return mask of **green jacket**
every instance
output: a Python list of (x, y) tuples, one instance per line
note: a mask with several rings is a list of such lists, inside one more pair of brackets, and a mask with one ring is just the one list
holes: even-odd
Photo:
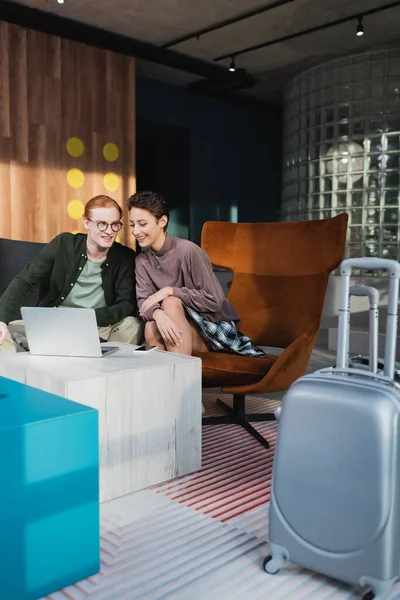
[[(0, 321), (7, 323), (13, 314), (25, 304), (30, 295), (43, 279), (49, 276), (50, 282), (48, 292), (38, 305), (56, 307), (62, 303), (77, 280), (87, 260), (86, 245), (87, 236), (83, 234), (62, 233), (49, 242), (27, 266), (11, 282), (0, 298)], [(102, 266), (102, 283), (107, 307), (95, 309), (98, 327), (108, 326), (116, 323), (128, 316), (136, 316), (136, 300), (134, 274), (135, 251), (115, 242), (108, 252), (107, 257)]]

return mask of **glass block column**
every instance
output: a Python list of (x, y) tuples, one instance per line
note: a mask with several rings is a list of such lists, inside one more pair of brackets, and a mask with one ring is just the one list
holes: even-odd
[(300, 74), (290, 81), (286, 87), (284, 98), (284, 151), (282, 220), (302, 220), (327, 218), (344, 211), (350, 213), (347, 256), (378, 256), (400, 260), (399, 214), (400, 196), (399, 190), (400, 174), (400, 49), (370, 53), (333, 61)]

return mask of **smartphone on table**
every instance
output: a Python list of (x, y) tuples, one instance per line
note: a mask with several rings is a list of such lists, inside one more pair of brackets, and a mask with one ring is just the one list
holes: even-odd
[(150, 352), (157, 349), (157, 346), (153, 346), (147, 347), (146, 345), (142, 345), (140, 346), (139, 346), (133, 350), (134, 354), (136, 352)]

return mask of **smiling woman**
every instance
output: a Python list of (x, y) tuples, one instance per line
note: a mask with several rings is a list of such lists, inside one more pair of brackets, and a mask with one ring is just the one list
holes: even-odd
[(217, 352), (229, 352), (249, 356), (264, 356), (264, 352), (252, 344), (251, 340), (236, 329), (236, 323), (240, 318), (224, 294), (221, 286), (214, 273), (208, 255), (199, 247), (190, 241), (167, 235), (167, 230), (169, 215), (168, 205), (162, 196), (150, 191), (143, 191), (135, 194), (128, 199), (128, 206), (131, 231), (141, 247), (148, 248), (136, 258), (136, 291), (140, 315), (145, 322), (145, 338), (149, 346), (157, 345), (161, 349), (188, 355), (212, 351)]

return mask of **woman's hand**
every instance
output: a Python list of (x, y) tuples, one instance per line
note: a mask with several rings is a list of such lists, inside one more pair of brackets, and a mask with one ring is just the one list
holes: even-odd
[(0, 346), (4, 341), (8, 332), (8, 328), (5, 322), (0, 322)]
[(167, 315), (164, 311), (160, 309), (156, 309), (153, 314), (153, 318), (157, 325), (157, 327), (164, 341), (169, 344), (175, 346), (179, 346), (179, 342), (182, 342), (182, 332), (178, 326), (172, 318)]
[(160, 303), (167, 297), (173, 295), (173, 289), (170, 285), (159, 290), (147, 298), (142, 304), (140, 310), (140, 315), (143, 315), (146, 310), (151, 306), (155, 304)]

